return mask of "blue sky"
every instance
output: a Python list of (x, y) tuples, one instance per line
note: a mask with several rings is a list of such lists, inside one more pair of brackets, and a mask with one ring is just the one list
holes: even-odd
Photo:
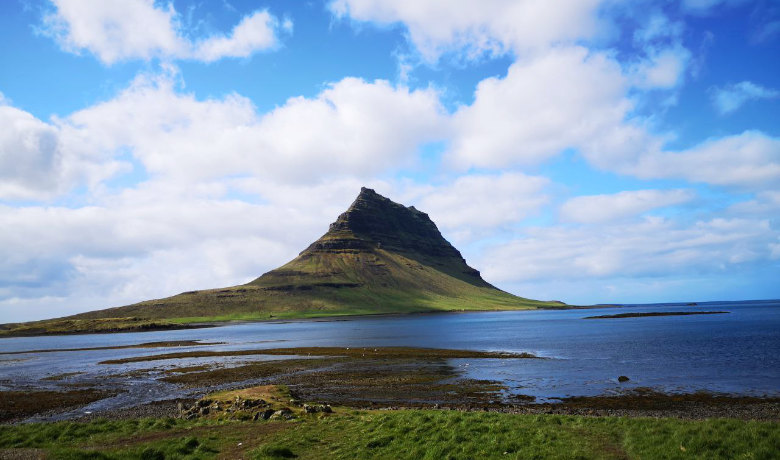
[(0, 5), (0, 161), (0, 321), (30, 320), (131, 303), (189, 290), (241, 284), (287, 261), (324, 232), (365, 184), (393, 199), (428, 212), (445, 235), (490, 282), (521, 296), (582, 304), (779, 298), (780, 286), (780, 6), (776, 1), (704, 0), (663, 1), (577, 0), (516, 0), (462, 1), (377, 0), (291, 1), (11, 0)]

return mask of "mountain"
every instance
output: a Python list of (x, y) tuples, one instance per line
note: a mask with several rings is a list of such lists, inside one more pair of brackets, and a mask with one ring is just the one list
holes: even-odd
[(338, 217), (325, 234), (288, 263), (246, 284), (232, 287), (187, 292), (167, 298), (142, 302), (132, 305), (84, 313), (66, 318), (70, 320), (98, 320), (110, 318), (130, 318), (150, 320), (173, 320), (178, 323), (235, 319), (258, 319), (411, 312), (469, 310), (497, 310), (565, 307), (559, 302), (544, 302), (521, 298), (500, 290), (485, 281), (478, 271), (468, 265), (459, 251), (446, 240), (426, 213), (394, 202), (367, 188), (363, 188), (349, 209)]

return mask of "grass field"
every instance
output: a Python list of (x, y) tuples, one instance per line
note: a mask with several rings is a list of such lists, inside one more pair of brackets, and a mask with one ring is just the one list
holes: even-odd
[(441, 411), (359, 411), (337, 408), (333, 415), (303, 415), (293, 421), (239, 421), (151, 419), (81, 423), (67, 422), (0, 427), (0, 458), (25, 454), (67, 459), (126, 459), (201, 458), (400, 459), (629, 458), (774, 459), (780, 454), (780, 425), (774, 422), (743, 421), (723, 419), (692, 421), (674, 419), (610, 418), (546, 415), (522, 415), (476, 412)]

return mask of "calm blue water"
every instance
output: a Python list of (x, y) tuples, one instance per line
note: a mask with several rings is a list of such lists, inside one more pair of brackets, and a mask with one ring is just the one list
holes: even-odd
[[(644, 305), (582, 310), (460, 313), (328, 321), (306, 321), (282, 323), (245, 323), (205, 329), (121, 334), (0, 339), (0, 389), (14, 389), (44, 386), (54, 387), (64, 382), (40, 382), (42, 377), (69, 372), (84, 372), (66, 381), (70, 383), (102, 381), (109, 385), (121, 385), (129, 392), (111, 402), (118, 406), (174, 396), (179, 390), (172, 385), (152, 381), (144, 372), (137, 377), (115, 376), (132, 370), (153, 368), (152, 376), (175, 364), (165, 361), (110, 366), (97, 364), (100, 360), (197, 348), (133, 349), (3, 355), (3, 352), (57, 348), (73, 348), (131, 344), (167, 340), (195, 340), (226, 342), (222, 345), (199, 348), (217, 350), (311, 346), (409, 346), (519, 352), (531, 352), (548, 360), (452, 360), (465, 377), (493, 379), (505, 382), (513, 391), (546, 400), (567, 396), (603, 394), (637, 386), (650, 387), (663, 391), (690, 391), (703, 390), (735, 394), (780, 396), (780, 301), (755, 301), (751, 302), (713, 302), (690, 306), (679, 304)], [(727, 310), (729, 314), (584, 320), (585, 316), (626, 312), (682, 310)], [(249, 360), (280, 359), (276, 357), (177, 360), (176, 365), (208, 363), (231, 365)], [(616, 378), (620, 375), (630, 376), (631, 382), (618, 385)]]

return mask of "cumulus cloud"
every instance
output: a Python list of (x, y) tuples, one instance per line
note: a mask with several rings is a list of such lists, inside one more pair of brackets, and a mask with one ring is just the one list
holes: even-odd
[[(227, 57), (237, 58), (249, 56), (258, 50), (271, 49), (277, 45), (277, 38), (278, 20), (266, 11), (258, 11), (243, 18), (239, 24), (235, 26), (230, 36), (216, 36), (201, 41), (195, 45), (191, 55), (197, 59), (210, 62)], [(292, 21), (288, 19), (282, 23), (282, 29), (288, 32), (292, 30)]]
[(336, 0), (330, 3), (330, 9), (337, 17), (348, 17), (352, 20), (387, 25), (402, 23), (408, 29), (409, 38), (425, 60), (434, 62), (443, 54), (452, 52), (472, 58), (487, 54), (494, 55), (509, 52), (521, 53), (546, 48), (552, 44), (569, 43), (594, 37), (600, 30), (598, 10), (602, 0), (565, 0), (553, 2), (542, 0), (491, 0), (476, 2), (456, 2), (441, 0), (421, 2), (412, 0)]
[(350, 77), (332, 84), (313, 98), (295, 97), (268, 113), (260, 114), (250, 100), (233, 93), (222, 98), (201, 100), (190, 94), (177, 91), (175, 74), (143, 74), (114, 98), (49, 122), (38, 120), (30, 114), (9, 106), (0, 106), (0, 117), (7, 128), (0, 135), (0, 177), (6, 178), (0, 187), (0, 198), (39, 198), (67, 191), (77, 185), (95, 186), (120, 171), (127, 171), (131, 165), (116, 159), (131, 156), (148, 175), (168, 177), (178, 183), (189, 183), (229, 176), (255, 176), (290, 182), (319, 181), (338, 176), (366, 177), (414, 163), (420, 145), (443, 138), (446, 131), (446, 116), (434, 89), (409, 90), (378, 79), (374, 83)]
[[(572, 148), (598, 168), (645, 179), (678, 178), (710, 184), (754, 189), (778, 184), (780, 165), (780, 140), (756, 131), (710, 139), (686, 149), (669, 149), (664, 146), (673, 136), (655, 132), (647, 120), (634, 113), (635, 102), (627, 96), (635, 82), (631, 74), (605, 53), (590, 52), (582, 47), (558, 47), (543, 56), (519, 60), (511, 65), (505, 78), (492, 77), (479, 82), (472, 105), (460, 107), (452, 117), (452, 131), (447, 157), (452, 164), (463, 170), (471, 168), (495, 168), (537, 164)], [(675, 71), (656, 81), (652, 85), (673, 85), (679, 74)]]
[(773, 89), (764, 87), (749, 81), (743, 81), (741, 82), (723, 87), (715, 87), (711, 88), (710, 93), (712, 102), (717, 111), (722, 115), (729, 114), (737, 110), (746, 103), (753, 100), (768, 99), (772, 99), (780, 97), (780, 91)]
[(45, 122), (22, 110), (6, 104), (0, 99), (0, 124), (5, 128), (0, 131), (0, 198), (15, 199), (46, 199), (65, 191), (79, 183), (94, 184), (111, 176), (123, 168), (122, 163), (98, 153), (85, 149), (56, 123)]
[(37, 119), (28, 113), (7, 105), (0, 105), (0, 123), (5, 128), (0, 131), (0, 196), (7, 196), (25, 198), (57, 188), (57, 170), (62, 169), (58, 149), (58, 134), (55, 128)]
[(477, 87), (473, 104), (460, 108), (454, 116), (454, 132), (449, 155), (459, 167), (501, 167), (514, 164), (533, 164), (557, 155), (566, 149), (588, 145), (595, 140), (601, 142), (600, 150), (605, 150), (608, 142), (620, 149), (623, 143), (615, 137), (627, 135), (619, 130), (634, 105), (624, 96), (629, 85), (619, 65), (606, 54), (592, 53), (581, 47), (555, 48), (543, 56), (512, 63), (505, 78), (492, 77), (481, 81)]
[(611, 194), (580, 196), (570, 199), (563, 204), (560, 209), (560, 217), (566, 221), (590, 224), (611, 222), (617, 220), (640, 215), (652, 210), (689, 202), (695, 195), (689, 190), (676, 189), (678, 190), (649, 190), (627, 191)]
[[(41, 32), (54, 38), (64, 50), (76, 53), (86, 50), (106, 64), (111, 64), (121, 60), (136, 59), (148, 60), (153, 58), (194, 59), (209, 62), (228, 57), (246, 57), (257, 51), (270, 49), (277, 46), (280, 22), (266, 11), (257, 11), (243, 18), (228, 36), (217, 35), (194, 42), (187, 38), (173, 4), (168, 2), (167, 6), (156, 5), (154, 0), (105, 0), (98, 2), (83, 0), (51, 0), (56, 9), (44, 16)], [(291, 25), (281, 30), (291, 30)]]

